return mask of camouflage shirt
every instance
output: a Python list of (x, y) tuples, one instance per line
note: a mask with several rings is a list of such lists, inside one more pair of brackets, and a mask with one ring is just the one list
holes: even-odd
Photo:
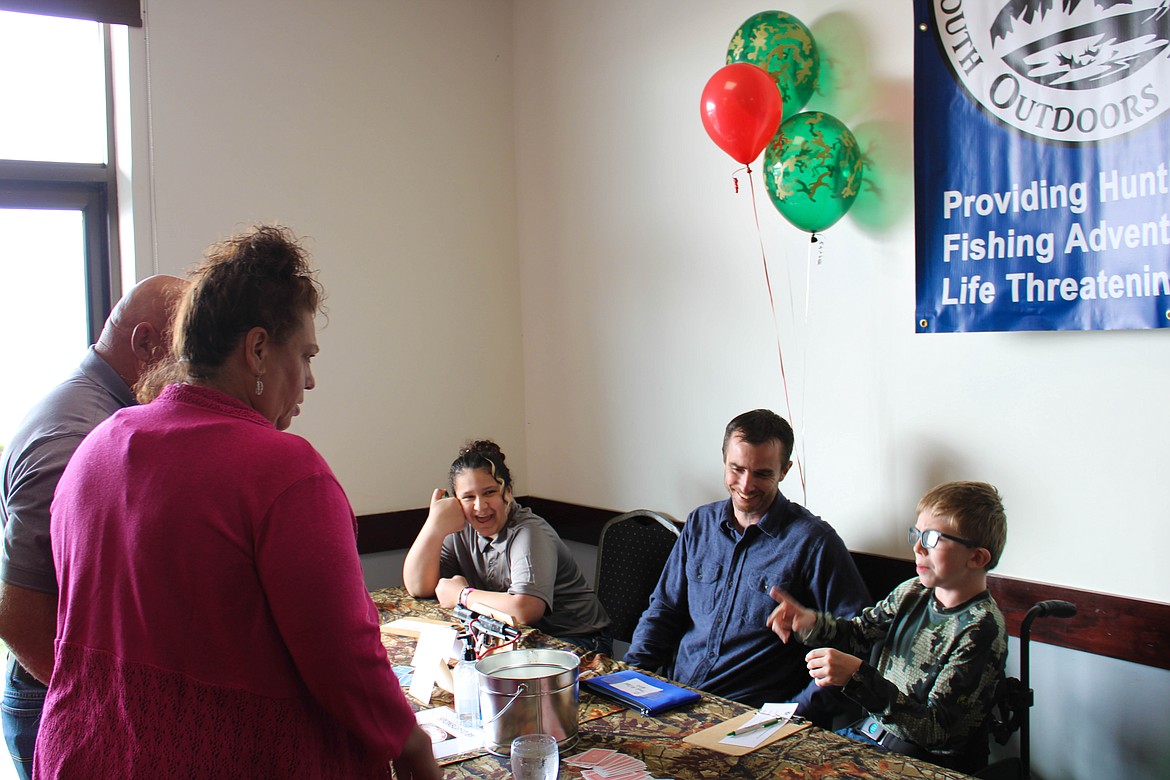
[(1007, 649), (1007, 630), (1002, 614), (987, 590), (956, 608), (944, 609), (934, 598), (933, 593), (916, 578), (899, 585), (887, 598), (849, 621), (818, 612), (817, 624), (801, 641), (813, 647), (829, 646), (865, 659), (876, 645), (882, 643), (875, 666), (865, 661), (842, 692), (861, 705), (892, 735), (944, 756), (961, 753), (972, 736), (979, 734), (991, 708), (997, 681), (1003, 675)]

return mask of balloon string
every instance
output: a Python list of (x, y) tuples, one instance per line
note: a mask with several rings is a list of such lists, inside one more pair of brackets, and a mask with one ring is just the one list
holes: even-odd
[(735, 175), (745, 170), (750, 179), (751, 172), (750, 165), (745, 165), (745, 167), (737, 169), (733, 172), (733, 181), (735, 193), (738, 194), (740, 190), (739, 181), (737, 175)]
[[(749, 185), (751, 190), (753, 211), (760, 248), (762, 262), (774, 326), (776, 330), (776, 342), (785, 400), (789, 421), (793, 422), (793, 414), (784, 361), (775, 301), (764, 246), (758, 213), (754, 183), (749, 169)], [(802, 459), (798, 454), (793, 453), (801, 485), (803, 501), (807, 506), (807, 491)]]
[[(786, 289), (788, 298), (788, 308), (790, 323), (793, 333), (800, 334), (807, 331), (807, 306), (803, 317), (799, 319), (794, 296), (795, 285), (792, 276), (793, 270), (791, 262), (785, 262), (785, 268), (787, 279)], [(796, 420), (792, 418), (791, 423), (797, 436), (795, 447), (797, 457), (796, 462), (807, 467), (805, 446), (806, 434), (804, 421), (807, 417), (802, 413), (799, 427)], [(797, 340), (797, 353), (801, 358), (803, 372), (807, 345)], [(807, 486), (804, 482), (804, 473), (800, 471), (806, 507), (808, 503), (808, 497)], [(806, 398), (803, 380), (801, 386), (800, 403), (804, 403)]]
[[(814, 248), (820, 246), (820, 240), (815, 232), (810, 235), (810, 243), (806, 263), (806, 277), (804, 309), (804, 314), (806, 325), (809, 315), (810, 307), (811, 285), (812, 261)], [(817, 258), (817, 265), (820, 265), (823, 253), (822, 251)]]
[[(801, 358), (801, 398), (807, 399), (808, 355), (811, 350), (811, 342), (813, 331), (811, 324), (811, 294), (813, 266), (812, 260), (815, 246), (817, 254), (817, 265), (821, 264), (823, 257), (823, 239), (814, 231), (810, 236), (810, 242), (806, 259), (806, 270), (804, 312), (803, 317), (804, 347)], [(805, 456), (804, 443), (807, 439), (806, 424), (808, 415), (802, 415), (799, 441), (802, 458)]]

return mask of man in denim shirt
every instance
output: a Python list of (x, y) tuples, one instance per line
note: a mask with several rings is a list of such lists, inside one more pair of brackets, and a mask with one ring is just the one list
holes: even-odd
[(790, 469), (794, 437), (791, 425), (771, 411), (762, 409), (741, 414), (728, 424), (722, 446), (729, 499), (699, 507), (691, 513), (634, 634), (625, 662), (651, 671), (662, 670), (674, 680), (756, 707), (766, 702), (796, 701), (798, 714), (827, 726), (842, 705), (839, 696), (810, 682), (805, 660), (808, 649), (794, 643), (782, 644), (765, 623), (775, 604), (768, 592), (775, 585), (820, 611), (851, 618), (869, 603), (868, 592), (844, 543), (828, 524), (780, 494), (778, 485)]

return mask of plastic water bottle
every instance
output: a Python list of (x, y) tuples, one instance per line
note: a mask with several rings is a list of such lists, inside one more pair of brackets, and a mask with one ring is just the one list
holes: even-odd
[(454, 684), (455, 711), (460, 724), (468, 728), (480, 728), (480, 710), (478, 676), (475, 666), (476, 661), (474, 648), (468, 641), (464, 639), (463, 659), (458, 662), (453, 672)]

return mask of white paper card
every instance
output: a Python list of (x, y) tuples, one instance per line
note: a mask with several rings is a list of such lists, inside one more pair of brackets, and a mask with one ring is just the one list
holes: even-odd
[(639, 697), (645, 697), (662, 691), (664, 689), (649, 684), (642, 680), (633, 678), (612, 683), (612, 687), (632, 696)]
[(425, 732), (431, 737), (433, 754), (437, 760), (447, 756), (479, 749), (484, 746), (484, 728), (468, 728), (461, 724), (453, 710), (448, 706), (416, 712), (416, 719)]
[(749, 721), (736, 727), (735, 731), (741, 731), (750, 727), (755, 724), (779, 718), (775, 724), (768, 727), (737, 736), (727, 736), (721, 739), (719, 743), (750, 748), (758, 746), (786, 724), (795, 712), (797, 703), (766, 703), (756, 715)]
[(414, 669), (413, 679), (409, 691), (410, 695), (424, 705), (429, 704), (433, 689), (439, 670), (439, 664), (445, 664), (456, 637), (456, 631), (450, 627), (428, 627), (420, 631), (412, 661)]
[(798, 705), (794, 702), (787, 702), (783, 703), (766, 703), (762, 705), (761, 712), (772, 717), (781, 717), (786, 723), (795, 713)]

